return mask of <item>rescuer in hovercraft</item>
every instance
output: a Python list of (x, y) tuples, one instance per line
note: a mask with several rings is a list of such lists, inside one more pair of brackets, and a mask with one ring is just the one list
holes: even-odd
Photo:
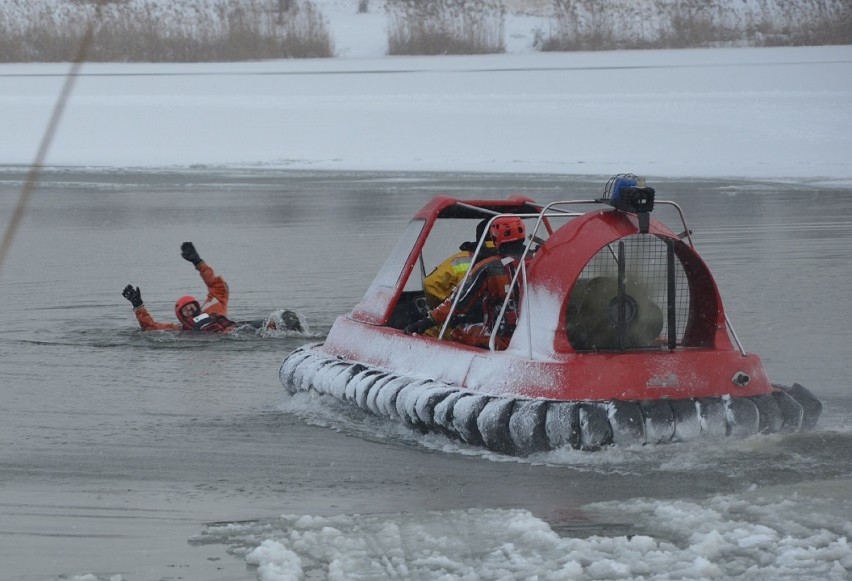
[(281, 311), (279, 320), (236, 322), (227, 317), (229, 290), (227, 283), (221, 276), (216, 275), (214, 271), (199, 255), (192, 242), (184, 242), (181, 246), (181, 256), (193, 264), (198, 271), (207, 288), (208, 293), (202, 305), (195, 297), (188, 295), (182, 296), (175, 302), (175, 315), (180, 323), (164, 323), (155, 321), (144, 305), (139, 287), (134, 287), (130, 284), (125, 287), (122, 294), (131, 304), (140, 326), (144, 331), (157, 330), (194, 331), (213, 333), (227, 333), (246, 325), (257, 328), (264, 326), (268, 330), (274, 330), (283, 325), (283, 330), (302, 331), (303, 327), (297, 315), (291, 311)]
[(430, 311), (428, 316), (406, 327), (405, 332), (409, 334), (424, 334), (428, 329), (444, 322), (450, 313), (456, 294), (460, 294), (453, 316), (453, 322), (459, 321), (459, 325), (450, 332), (450, 339), (470, 345), (487, 348), (492, 334), (497, 334), (496, 349), (505, 349), (514, 330), (517, 313), (518, 296), (513, 298), (499, 328), (495, 330), (493, 327), (523, 252), (526, 233), (524, 223), (519, 217), (502, 216), (494, 219), (489, 229), (490, 238), (498, 251), (475, 264), (463, 286), (457, 286), (447, 299)]
[[(452, 255), (436, 266), (430, 274), (424, 279), (423, 288), (426, 302), (429, 308), (435, 308), (443, 302), (463, 279), (465, 275), (470, 268), (478, 242), (482, 238), (489, 221), (488, 219), (483, 219), (476, 226), (476, 236), (473, 241), (465, 241), (459, 247), (459, 252)], [(489, 236), (480, 250), (477, 260), (481, 261), (495, 253), (495, 247)]]

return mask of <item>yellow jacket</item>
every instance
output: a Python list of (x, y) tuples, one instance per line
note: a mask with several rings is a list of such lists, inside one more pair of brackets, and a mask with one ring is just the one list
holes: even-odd
[(462, 279), (470, 267), (472, 252), (464, 250), (449, 257), (442, 262), (425, 278), (423, 287), (427, 303), (431, 310), (443, 302)]

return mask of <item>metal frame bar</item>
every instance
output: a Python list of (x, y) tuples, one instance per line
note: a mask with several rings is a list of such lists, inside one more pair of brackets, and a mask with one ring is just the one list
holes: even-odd
[(674, 245), (671, 239), (666, 239), (666, 246), (667, 290), (667, 319), (668, 349), (672, 351), (676, 349), (677, 343), (677, 328), (676, 297), (676, 288), (675, 265)]
[[(541, 207), (541, 211), (536, 214), (504, 214), (483, 208), (458, 202), (460, 206), (488, 214), (493, 214), (488, 224), (488, 229), (496, 216), (516, 216), (522, 218), (536, 218), (536, 223), (519, 260), (519, 268), (516, 269), (508, 291), (494, 324), (493, 330), (498, 329), (504, 317), (513, 291), (518, 283), (519, 275), (522, 279), (523, 288), (527, 287), (526, 266), (525, 261), (533, 241), (544, 219), (551, 217), (565, 217), (572, 218), (582, 216), (583, 212), (574, 212), (558, 208), (558, 206), (587, 204), (596, 205), (606, 204), (605, 200), (563, 200), (551, 202)], [(665, 205), (674, 208), (679, 217), (684, 230), (684, 235), (692, 249), (696, 248), (682, 208), (675, 202), (664, 200), (656, 200), (655, 205)], [(457, 305), (460, 294), (457, 293), (452, 304), (447, 318), (442, 325), (438, 338), (443, 339)], [(726, 325), (737, 347), (743, 356), (748, 355), (739, 339), (726, 312), (725, 315)], [(529, 359), (533, 359), (532, 346), (532, 332), (531, 317), (527, 316), (527, 352)], [(484, 243), (485, 235), (478, 242), (471, 261), (474, 265)], [(492, 332), (489, 342), (489, 350), (494, 351), (496, 343), (496, 334)], [(528, 293), (523, 293), (522, 301), (525, 310), (529, 310)], [(462, 288), (467, 281), (472, 267), (465, 274), (458, 286)], [(611, 245), (607, 245), (614, 258), (619, 260)], [(670, 299), (669, 304), (670, 310), (672, 303)], [(670, 297), (675, 294), (670, 292)], [(676, 342), (676, 330), (674, 336)]]

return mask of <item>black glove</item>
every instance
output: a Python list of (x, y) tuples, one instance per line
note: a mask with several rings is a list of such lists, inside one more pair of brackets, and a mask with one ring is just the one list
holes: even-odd
[(430, 316), (427, 317), (414, 322), (408, 325), (404, 329), (404, 333), (409, 335), (414, 334), (423, 334), (427, 330), (432, 327), (436, 325), (436, 321)]
[(134, 288), (133, 286), (129, 284), (124, 289), (122, 292), (122, 296), (130, 302), (134, 309), (139, 307), (143, 305), (141, 294), (139, 287)]
[(197, 267), (202, 261), (192, 242), (184, 242), (181, 246), (181, 255), (184, 259), (193, 263), (193, 265)]

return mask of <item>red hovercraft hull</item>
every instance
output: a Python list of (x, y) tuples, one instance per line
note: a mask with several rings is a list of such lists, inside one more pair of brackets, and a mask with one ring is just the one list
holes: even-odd
[[(718, 289), (705, 263), (696, 252), (680, 208), (670, 202), (656, 202), (676, 209), (685, 229), (680, 236), (648, 215), (654, 206), (653, 191), (632, 175), (613, 177), (600, 200), (559, 202), (542, 207), (524, 196), (500, 200), (459, 200), (439, 195), (417, 213), (361, 302), (349, 314), (338, 317), (324, 343), (299, 348), (285, 359), (279, 372), (282, 383), (289, 391), (312, 390), (355, 404), (365, 411), (401, 421), (422, 432), (433, 431), (506, 454), (525, 455), (567, 446), (591, 451), (611, 444), (626, 445), (813, 429), (822, 405), (808, 390), (798, 384), (788, 387), (771, 384), (758, 357), (743, 351), (725, 315)], [(436, 337), (405, 334), (401, 329), (424, 315), (421, 277), (427, 270), (430, 241), (446, 239), (442, 224), (453, 221), (472, 233), (474, 223), (501, 214), (522, 216), (530, 233), (526, 257), (515, 283), (521, 291), (516, 325), (506, 350), (483, 349)], [(596, 204), (598, 208), (581, 214), (575, 208)], [(635, 207), (627, 205), (623, 192), (633, 195)], [(618, 197), (618, 178), (626, 186)]]

